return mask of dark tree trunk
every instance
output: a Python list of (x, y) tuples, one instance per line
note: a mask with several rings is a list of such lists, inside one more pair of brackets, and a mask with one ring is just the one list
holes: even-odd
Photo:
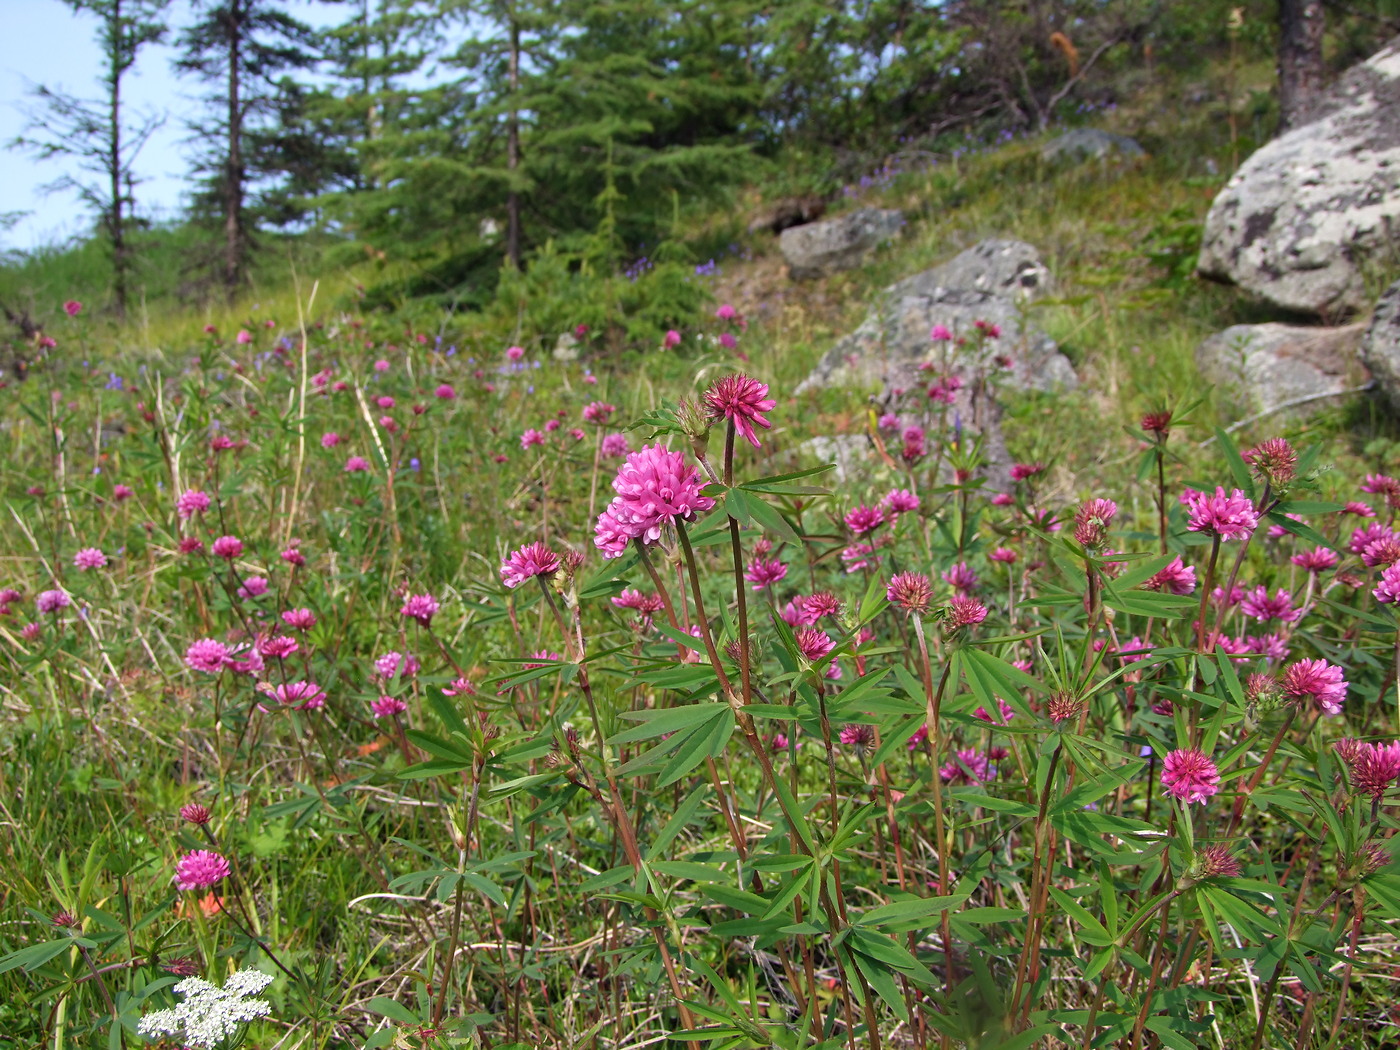
[(241, 0), (232, 0), (229, 7), (227, 26), (228, 67), (227, 94), (228, 103), (227, 118), (228, 130), (224, 193), (225, 221), (225, 256), (224, 281), (226, 294), (231, 301), (243, 284), (245, 245), (243, 222), (243, 193), (244, 167), (242, 155), (242, 118), (240, 98), (242, 15)]
[(1322, 88), (1324, 79), (1323, 42), (1325, 23), (1323, 0), (1279, 0), (1280, 39), (1278, 57), (1278, 74), (1280, 109), (1279, 131), (1284, 132), (1305, 122), (1307, 116)]
[(116, 317), (120, 320), (125, 318), (127, 308), (129, 259), (125, 240), (124, 219), (125, 196), (122, 185), (123, 170), (120, 110), (121, 100), (120, 89), (123, 66), (123, 33), (121, 0), (114, 0), (110, 15), (110, 31), (108, 35), (109, 57), (109, 152), (107, 158), (107, 172), (110, 182), (110, 207), (107, 218), (113, 253), (113, 306)]
[[(510, 175), (513, 179), (520, 164), (520, 144), (518, 111), (520, 30), (513, 3), (508, 10), (509, 26), (509, 88), (511, 96), (508, 119), (507, 166)], [(521, 205), (520, 196), (513, 184), (507, 196), (507, 253), (510, 265), (519, 271), (521, 263)]]

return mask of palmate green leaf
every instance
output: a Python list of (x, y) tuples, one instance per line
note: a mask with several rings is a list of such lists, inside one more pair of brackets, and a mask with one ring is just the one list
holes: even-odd
[(764, 477), (745, 483), (742, 487), (750, 491), (780, 494), (828, 494), (828, 490), (811, 486), (792, 484), (795, 482), (827, 472), (835, 468), (836, 463), (828, 463), (815, 467), (783, 474)]
[(1079, 937), (1084, 941), (1098, 947), (1108, 947), (1114, 943), (1114, 939), (1105, 926), (1075, 899), (1057, 887), (1050, 887), (1049, 891), (1055, 900), (1074, 920), (1080, 928)]
[(661, 856), (683, 829), (694, 817), (707, 798), (708, 786), (702, 785), (696, 787), (682, 802), (668, 821), (646, 850), (645, 858), (650, 861)]
[(803, 543), (797, 531), (782, 513), (758, 495), (751, 495), (746, 500), (746, 507), (755, 522), (765, 530), (798, 547)]
[(848, 928), (848, 937), (846, 943), (850, 948), (920, 983), (933, 986), (937, 980), (929, 970), (902, 945), (889, 936), (863, 927), (853, 926)]
[[(1312, 544), (1323, 546), (1330, 541), (1315, 529), (1303, 522), (1297, 521), (1286, 516), (1286, 512), (1281, 508), (1275, 508), (1268, 513), (1266, 517), (1270, 524), (1277, 525), (1286, 531)], [(1297, 511), (1289, 511), (1293, 513), (1301, 513)], [(1335, 509), (1342, 509), (1339, 505)]]
[(10, 953), (0, 958), (0, 974), (18, 968), (30, 972), (45, 964), (75, 946), (75, 938), (65, 937), (60, 939), (28, 946)]
[(918, 925), (939, 912), (955, 908), (968, 898), (969, 894), (962, 894), (897, 901), (871, 909), (855, 919), (853, 925), (887, 929), (892, 928), (900, 933), (907, 924)]
[(1111, 581), (1106, 580), (1103, 595), (1104, 605), (1115, 610), (1131, 614), (1162, 619), (1178, 619), (1190, 615), (1196, 610), (1198, 602), (1190, 597), (1151, 591), (1121, 591), (1111, 587)]
[(654, 738), (686, 729), (713, 719), (721, 708), (728, 708), (725, 704), (709, 703), (666, 708), (620, 712), (618, 718), (644, 723), (638, 727), (623, 731), (608, 738), (607, 744), (616, 745)]
[(406, 1006), (392, 999), (381, 996), (377, 996), (370, 999), (365, 1006), (369, 1011), (399, 1023), (407, 1025), (416, 1025), (425, 1019), (420, 1018)]
[(861, 951), (851, 949), (845, 952), (876, 994), (885, 1002), (901, 1021), (907, 1022), (909, 1018), (908, 1008), (889, 969), (878, 961), (867, 956)]

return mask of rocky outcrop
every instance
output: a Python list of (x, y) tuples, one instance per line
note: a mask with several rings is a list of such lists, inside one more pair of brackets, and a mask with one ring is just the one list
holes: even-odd
[(1273, 413), (1286, 408), (1295, 415), (1305, 415), (1355, 391), (1370, 378), (1359, 351), (1365, 325), (1355, 324), (1339, 327), (1313, 327), (1268, 323), (1253, 325), (1235, 325), (1207, 338), (1196, 348), (1195, 361), (1204, 378), (1222, 388), (1241, 410), (1250, 413)]
[[(1024, 304), (1047, 291), (1052, 279), (1034, 247), (1019, 241), (989, 239), (944, 264), (894, 284), (884, 291), (881, 304), (849, 335), (838, 341), (797, 389), (799, 393), (810, 388), (835, 385), (874, 388), (884, 397), (920, 385), (930, 372), (958, 375), (965, 380), (982, 378), (1010, 388), (1045, 390), (1074, 387), (1078, 382), (1072, 367), (1047, 334), (1026, 323)], [(952, 340), (933, 340), (930, 335), (936, 325), (948, 330)], [(975, 325), (980, 321), (999, 333), (988, 338)]]
[(809, 195), (800, 197), (790, 197), (774, 202), (755, 213), (748, 224), (747, 229), (750, 234), (769, 232), (776, 235), (787, 229), (805, 224), (813, 223), (823, 218), (828, 203), (821, 196)]
[(1026, 305), (1050, 286), (1051, 277), (1034, 247), (1018, 241), (994, 240), (982, 242), (941, 266), (893, 284), (859, 327), (835, 344), (797, 389), (797, 393), (833, 385), (871, 391), (882, 413), (894, 413), (903, 425), (925, 426), (931, 444), (941, 439), (941, 427), (982, 436), (984, 464), (990, 485), (1004, 488), (1009, 459), (999, 427), (1002, 410), (997, 394), (1007, 389), (1048, 391), (1076, 387), (1078, 377), (1053, 340), (1027, 320)]
[(1249, 157), (1214, 201), (1206, 221), (1198, 269), (1203, 276), (1234, 283), (1280, 309), (1326, 317), (1343, 317), (1366, 307), (1361, 269), (1369, 255), (1393, 250), (1395, 233), (1400, 230), (1400, 41), (1399, 37), (1367, 61), (1347, 72), (1304, 123), (1264, 146)]
[(1378, 390), (1394, 409), (1400, 410), (1400, 281), (1389, 287), (1378, 302), (1361, 342), (1361, 359), (1374, 377)]
[(1078, 162), (1114, 157), (1128, 159), (1145, 156), (1145, 151), (1134, 139), (1094, 128), (1076, 128), (1057, 137), (1044, 145), (1041, 151), (1042, 160), (1052, 164)]
[(897, 210), (864, 208), (828, 220), (789, 227), (780, 233), (780, 247), (792, 278), (798, 280), (819, 277), (861, 265), (879, 244), (894, 237), (904, 225), (903, 214)]

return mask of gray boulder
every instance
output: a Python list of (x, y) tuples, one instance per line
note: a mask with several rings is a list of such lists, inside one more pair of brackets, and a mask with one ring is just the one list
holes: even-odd
[[(796, 391), (835, 385), (875, 388), (887, 396), (922, 384), (931, 372), (957, 374), (969, 382), (978, 379), (1013, 389), (1050, 390), (1078, 385), (1073, 368), (1048, 335), (1025, 322), (1023, 305), (1050, 287), (1050, 276), (1033, 247), (1018, 241), (988, 240), (968, 249), (947, 263), (893, 284), (882, 294), (882, 306), (872, 311), (856, 330), (836, 343)], [(966, 346), (956, 346), (957, 339), (977, 336), (976, 321), (999, 327), (1000, 335), (985, 339), (971, 338)], [(933, 341), (929, 335), (936, 324), (945, 327), (956, 338), (951, 342)]]
[(828, 220), (789, 227), (780, 233), (780, 248), (789, 267), (790, 277), (798, 280), (818, 277), (861, 265), (878, 244), (893, 237), (904, 226), (903, 214), (897, 210), (864, 208)]
[(1400, 410), (1400, 281), (1389, 287), (1376, 305), (1374, 313), (1361, 341), (1361, 358), (1373, 375), (1380, 392), (1395, 409)]
[(1195, 361), (1204, 378), (1226, 390), (1242, 410), (1252, 413), (1272, 413), (1297, 400), (1310, 399), (1287, 410), (1299, 417), (1332, 403), (1366, 383), (1369, 377), (1359, 352), (1364, 325), (1354, 324), (1338, 327), (1312, 327), (1268, 323), (1255, 325), (1235, 325), (1205, 339), (1196, 349)]
[[(996, 239), (975, 246), (942, 265), (887, 287), (879, 304), (853, 332), (837, 342), (795, 392), (835, 386), (872, 391), (881, 411), (893, 412), (904, 425), (924, 425), (931, 445), (939, 440), (944, 427), (982, 436), (986, 477), (993, 488), (1005, 488), (1010, 458), (1001, 435), (999, 391), (1068, 389), (1078, 385), (1074, 370), (1052, 339), (1027, 321), (1026, 304), (1050, 286), (1050, 276), (1032, 245)], [(962, 382), (948, 400), (931, 401), (926, 391), (952, 375)], [(953, 338), (934, 340), (930, 335), (935, 326), (946, 328)], [(890, 455), (898, 457), (900, 441), (891, 435)]]
[(1115, 155), (1121, 158), (1137, 158), (1145, 155), (1144, 149), (1133, 138), (1104, 131), (1098, 128), (1075, 128), (1043, 145), (1041, 152), (1042, 159), (1049, 163), (1078, 162), (1108, 158)]
[(1393, 225), (1400, 221), (1400, 37), (1371, 58), (1347, 72), (1326, 95), (1307, 121), (1252, 153), (1215, 200), (1206, 220), (1198, 269), (1203, 276), (1233, 283), (1281, 309), (1327, 317), (1344, 316), (1367, 307), (1360, 267), (1367, 256), (1393, 247)]

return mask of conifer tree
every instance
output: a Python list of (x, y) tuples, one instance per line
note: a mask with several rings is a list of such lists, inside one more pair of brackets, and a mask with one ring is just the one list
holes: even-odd
[(98, 213), (100, 225), (110, 245), (113, 267), (113, 312), (121, 319), (127, 310), (132, 262), (128, 229), (135, 210), (133, 163), (139, 151), (164, 118), (157, 115), (132, 116), (123, 95), (123, 81), (144, 45), (157, 41), (164, 35), (163, 13), (168, 0), (64, 0), (76, 12), (91, 13), (99, 19), (98, 40), (102, 55), (101, 82), (105, 91), (101, 100), (90, 100), (42, 85), (34, 91), (40, 106), (31, 116), (26, 133), (10, 145), (35, 152), (40, 158), (70, 157), (78, 174), (67, 173), (46, 188), (53, 191), (71, 191)]
[(222, 221), (224, 245), (221, 276), (226, 295), (232, 298), (245, 282), (251, 230), (246, 208), (249, 192), (250, 165), (247, 150), (249, 130), (268, 120), (276, 108), (281, 75), (288, 70), (307, 68), (316, 63), (313, 30), (287, 13), (276, 0), (195, 0), (197, 20), (180, 35), (181, 54), (176, 69), (196, 76), (212, 86), (206, 100), (212, 111), (208, 120), (190, 125), (195, 137), (212, 145), (196, 159), (196, 168), (208, 177), (199, 203), (212, 209)]

